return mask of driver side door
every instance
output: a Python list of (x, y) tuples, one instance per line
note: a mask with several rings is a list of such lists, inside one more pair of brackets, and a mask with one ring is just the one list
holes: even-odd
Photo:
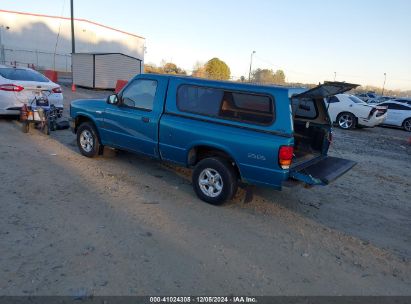
[(108, 104), (104, 116), (104, 127), (108, 146), (144, 154), (153, 157), (158, 156), (158, 124), (164, 99), (166, 84), (164, 79), (136, 78), (129, 83), (122, 91), (119, 95), (117, 104)]

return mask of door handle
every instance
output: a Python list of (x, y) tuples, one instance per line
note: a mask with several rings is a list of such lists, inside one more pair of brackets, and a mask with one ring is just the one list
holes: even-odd
[(149, 123), (150, 121), (151, 120), (147, 117), (142, 117), (141, 120), (145, 123)]

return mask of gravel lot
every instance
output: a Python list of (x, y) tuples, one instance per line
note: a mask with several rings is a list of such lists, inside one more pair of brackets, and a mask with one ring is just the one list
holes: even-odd
[[(149, 295), (157, 294), (180, 295), (221, 294), (262, 295), (411, 295), (411, 157), (407, 141), (411, 134), (398, 129), (380, 128), (346, 131), (336, 130), (331, 154), (358, 161), (358, 166), (329, 186), (306, 189), (302, 187), (285, 189), (281, 192), (257, 187), (253, 202), (244, 204), (244, 192), (240, 191), (235, 199), (222, 207), (213, 207), (198, 200), (192, 190), (188, 170), (174, 167), (124, 152), (107, 151), (103, 157), (89, 159), (79, 155), (74, 135), (67, 130), (54, 132), (48, 137), (34, 130), (29, 135), (21, 132), (19, 123), (9, 119), (0, 119), (0, 295)], [(67, 110), (70, 101), (77, 98), (107, 96), (108, 92), (79, 89), (74, 93), (64, 87)]]

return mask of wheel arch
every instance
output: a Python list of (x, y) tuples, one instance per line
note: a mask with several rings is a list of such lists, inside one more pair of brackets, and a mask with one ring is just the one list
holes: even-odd
[[(100, 133), (96, 123), (92, 117), (86, 114), (78, 114), (75, 118), (75, 124), (74, 133), (77, 134), (77, 131), (79, 127), (82, 123), (89, 122), (93, 125), (95, 130), (97, 134), (98, 139), (100, 144), (102, 145), (102, 142)], [(101, 154), (101, 151), (100, 152)]]
[(408, 117), (406, 118), (402, 121), (401, 126), (404, 127), (404, 125), (407, 120), (411, 120), (411, 117)]
[(78, 128), (82, 123), (87, 122), (91, 122), (98, 132), (97, 127), (97, 126), (93, 118), (90, 116), (86, 114), (78, 114), (75, 118), (74, 120), (75, 124), (74, 132), (77, 133)]
[(210, 157), (220, 157), (225, 159), (231, 164), (232, 164), (235, 170), (238, 175), (239, 179), (241, 179), (241, 173), (240, 169), (236, 160), (232, 155), (233, 154), (229, 152), (224, 148), (216, 145), (201, 143), (199, 143), (192, 146), (188, 151), (186, 160), (189, 167), (195, 166), (200, 160)]

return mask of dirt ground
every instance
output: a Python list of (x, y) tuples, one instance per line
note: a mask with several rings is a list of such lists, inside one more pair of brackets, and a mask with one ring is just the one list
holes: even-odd
[[(411, 135), (399, 129), (380, 128), (346, 131), (336, 130), (330, 154), (355, 160), (359, 165), (328, 187), (306, 188), (286, 188), (281, 192), (257, 187), (253, 202), (244, 204), (244, 191), (240, 191), (234, 200), (221, 207), (210, 206), (197, 199), (191, 187), (188, 170), (176, 168), (128, 153), (108, 151), (103, 157), (89, 159), (79, 155), (74, 136), (69, 130), (53, 132), (49, 137), (34, 130), (27, 134), (22, 133), (18, 122), (8, 119), (0, 119), (0, 295), (65, 295), (74, 296), (97, 295), (205, 295), (411, 295), (411, 155), (407, 153), (407, 140)], [(71, 99), (104, 96), (108, 92), (79, 89), (74, 93), (65, 88), (66, 110)]]

